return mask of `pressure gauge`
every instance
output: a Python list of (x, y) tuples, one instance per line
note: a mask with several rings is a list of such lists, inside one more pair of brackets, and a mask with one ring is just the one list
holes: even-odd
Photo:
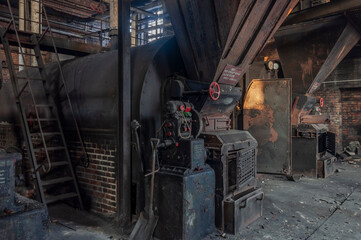
[(279, 63), (275, 62), (273, 65), (273, 69), (275, 70), (279, 70), (279, 66), (280, 68)]
[(273, 70), (274, 66), (274, 62), (272, 61), (268, 61), (270, 62), (267, 62), (266, 66), (268, 70)]

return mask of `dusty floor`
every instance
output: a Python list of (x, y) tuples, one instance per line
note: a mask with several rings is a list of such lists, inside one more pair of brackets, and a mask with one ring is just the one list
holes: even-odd
[[(338, 165), (339, 172), (326, 179), (318, 179), (302, 178), (296, 182), (288, 181), (282, 177), (265, 175), (261, 176), (260, 185), (265, 192), (264, 211), (264, 216), (250, 226), (237, 236), (226, 235), (226, 239), (234, 240), (243, 239), (265, 239), (286, 240), (307, 239), (311, 240), (334, 239), (344, 240), (349, 239), (361, 240), (361, 166), (344, 163)], [(52, 223), (50, 230), (50, 239), (59, 240), (124, 239), (121, 233), (114, 224), (88, 213), (73, 210), (64, 205), (54, 211), (50, 210), (50, 215), (65, 225)], [(225, 239), (217, 232), (205, 239)]]
[(109, 219), (102, 218), (92, 213), (87, 212), (74, 209), (64, 204), (49, 207), (49, 213), (51, 221), (49, 232), (49, 240), (107, 240), (112, 239), (116, 240), (121, 239), (127, 239), (121, 232), (114, 222)]

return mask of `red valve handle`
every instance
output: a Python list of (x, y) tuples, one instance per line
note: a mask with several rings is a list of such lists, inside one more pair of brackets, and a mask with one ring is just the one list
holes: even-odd
[(320, 107), (322, 108), (324, 105), (324, 99), (322, 97), (320, 100)]
[(221, 91), (220, 92), (220, 87), (218, 83), (216, 82), (212, 82), (209, 89), (209, 94), (211, 98), (211, 99), (215, 101), (219, 99)]

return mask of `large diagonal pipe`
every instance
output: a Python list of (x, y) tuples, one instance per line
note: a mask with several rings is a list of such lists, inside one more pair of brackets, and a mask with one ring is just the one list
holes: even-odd
[(312, 95), (318, 90), (321, 85), (327, 78), (335, 69), (339, 64), (353, 48), (360, 40), (361, 36), (357, 29), (348, 23), (337, 41), (335, 45), (332, 49), (326, 60), (310, 86), (307, 92), (308, 95)]

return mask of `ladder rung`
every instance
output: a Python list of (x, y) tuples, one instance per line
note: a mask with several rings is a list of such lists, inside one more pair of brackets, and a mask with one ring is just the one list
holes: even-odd
[[(47, 147), (47, 150), (50, 151), (65, 150), (65, 148), (63, 147)], [(45, 148), (38, 148), (34, 149), (34, 152), (38, 152), (45, 151)]]
[(38, 78), (34, 78), (22, 77), (18, 77), (16, 78), (25, 80), (38, 81), (46, 81), (46, 80)]
[(58, 201), (72, 198), (77, 197), (79, 196), (75, 193), (65, 193), (67, 194), (62, 194), (55, 196), (46, 196), (47, 200), (46, 198), (46, 203), (48, 204)]
[[(39, 121), (57, 121), (57, 119), (55, 118), (39, 118)], [(27, 119), (28, 122), (35, 122), (38, 120), (34, 119)]]
[(69, 162), (65, 161), (60, 161), (58, 162), (52, 162), (51, 165), (53, 167), (57, 167), (62, 166), (69, 165)]
[[(37, 57), (37, 55), (29, 53), (24, 53), (23, 51), (23, 55), (28, 56)], [(11, 50), (11, 52), (16, 53), (20, 55), (22, 54), (17, 50)]]
[(35, 107), (40, 108), (47, 108), (47, 107), (51, 108), (55, 107), (53, 105), (45, 104), (39, 104), (35, 105)]
[(44, 186), (60, 183), (69, 182), (67, 181), (71, 181), (74, 179), (71, 177), (62, 177), (60, 178), (53, 179), (49, 180), (46, 180), (42, 181), (42, 185)]
[(13, 65), (23, 67), (34, 68), (41, 69), (43, 68), (39, 66), (35, 66), (20, 64), (15, 64)]
[[(59, 135), (62, 133), (58, 132), (43, 132), (44, 137), (45, 136), (50, 136)], [(40, 131), (39, 133), (32, 133), (29, 135), (33, 136), (37, 136), (41, 135)]]

